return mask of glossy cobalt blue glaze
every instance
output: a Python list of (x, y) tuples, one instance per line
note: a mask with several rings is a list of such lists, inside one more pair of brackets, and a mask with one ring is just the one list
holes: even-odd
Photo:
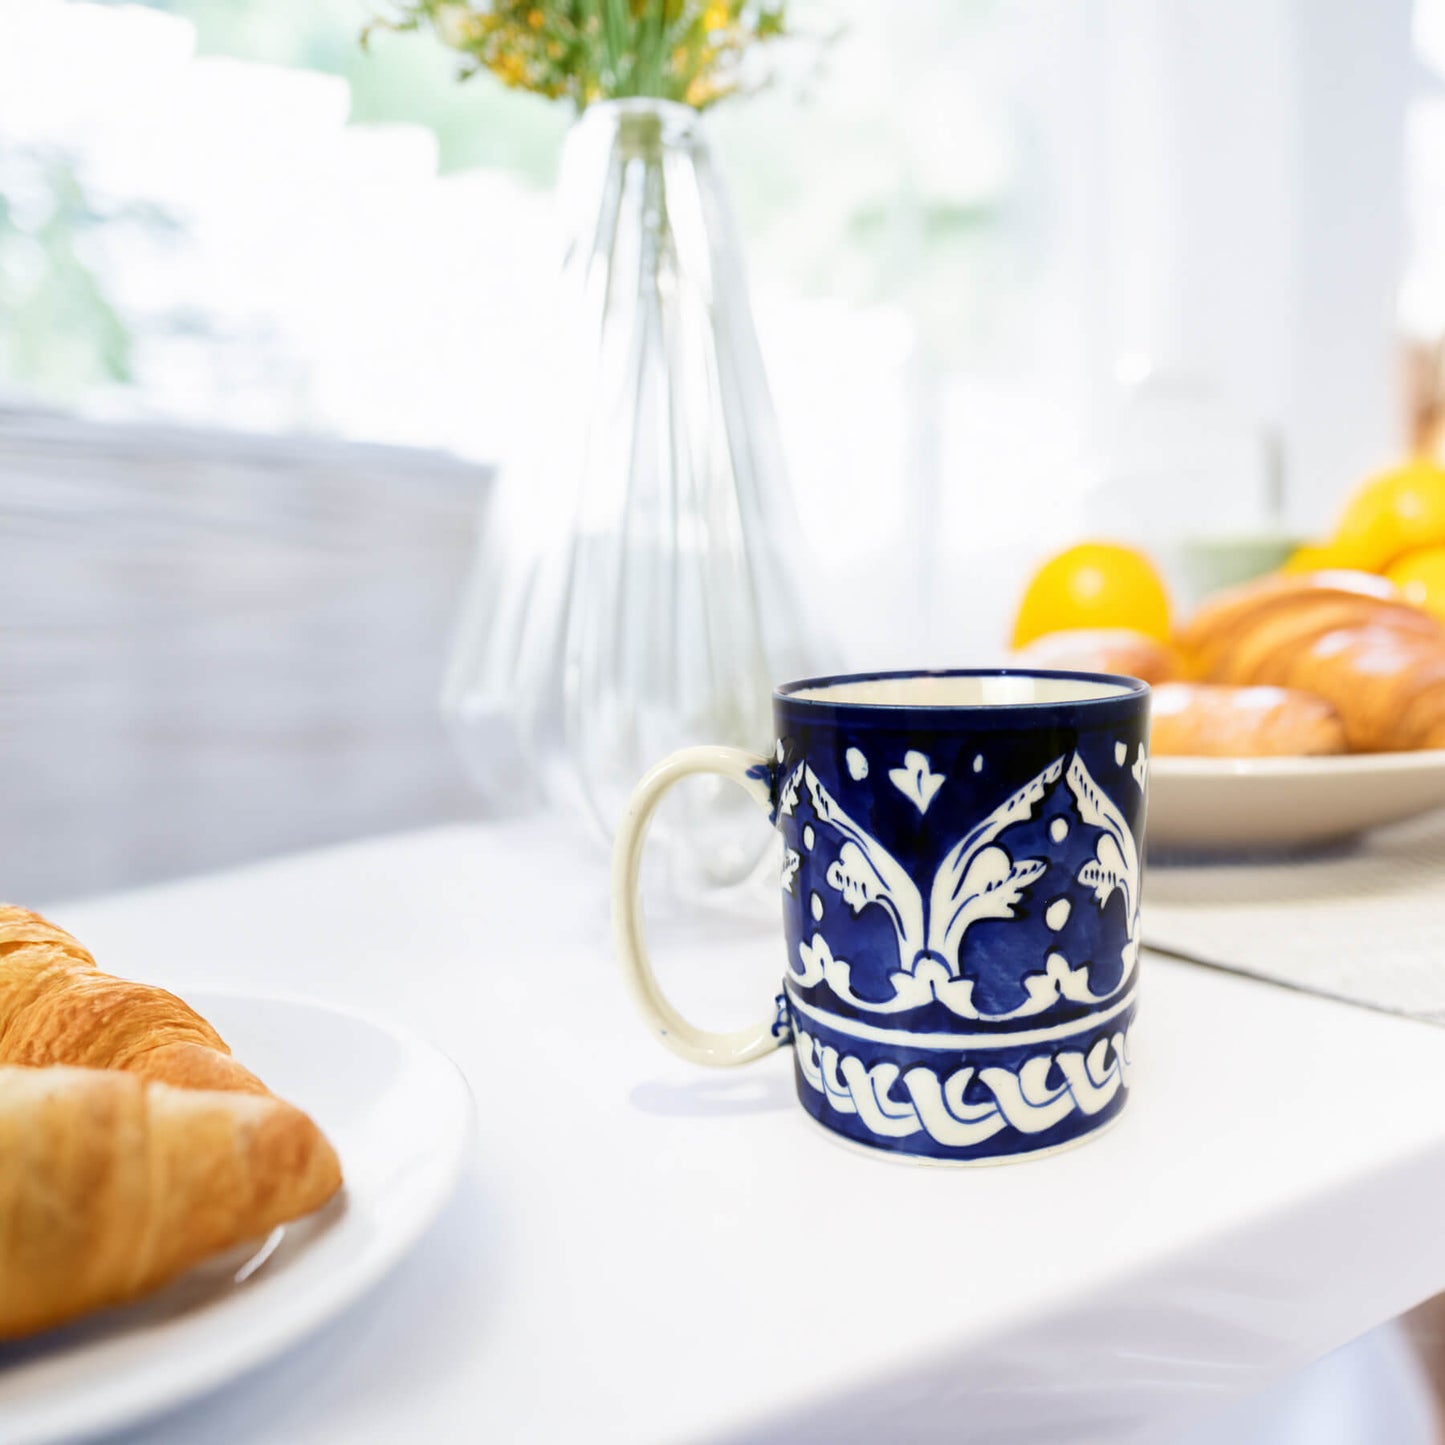
[[(802, 1104), (820, 1123), (857, 1144), (949, 1162), (983, 1162), (1047, 1151), (1073, 1142), (1113, 1120), (1127, 1098), (1128, 1032), (1134, 1015), (1149, 689), (1132, 680), (1090, 674), (988, 672), (878, 674), (794, 683), (774, 694), (778, 741), (771, 779), (773, 806), (785, 847), (782, 881), (788, 962), (783, 1002)], [(993, 679), (1023, 676), (1115, 690), (1079, 700), (983, 705), (913, 705), (927, 678)], [(825, 687), (896, 681), (897, 703), (801, 697)]]

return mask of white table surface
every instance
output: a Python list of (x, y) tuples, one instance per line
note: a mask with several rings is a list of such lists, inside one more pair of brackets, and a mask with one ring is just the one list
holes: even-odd
[[(468, 1073), (480, 1107), (477, 1165), (456, 1200), (413, 1256), (365, 1302), (283, 1360), (132, 1436), (149, 1442), (652, 1441), (1045, 1441), (1084, 1445), (1171, 1438), (1177, 1431), (1445, 1287), (1445, 1032), (1158, 959), (1147, 959), (1131, 1105), (1113, 1131), (1058, 1158), (983, 1170), (922, 1169), (870, 1159), (836, 1146), (796, 1108), (788, 1056), (719, 1075), (666, 1055), (632, 1016), (609, 955), (603, 867), (551, 823), (443, 829), (345, 847), (187, 883), (53, 909), (112, 970), (178, 987), (221, 987), (309, 996), (378, 1010), (434, 1038)], [(720, 916), (670, 919), (652, 931), (664, 982), (704, 1021), (727, 1027), (769, 1008), (783, 964), (775, 925)]]

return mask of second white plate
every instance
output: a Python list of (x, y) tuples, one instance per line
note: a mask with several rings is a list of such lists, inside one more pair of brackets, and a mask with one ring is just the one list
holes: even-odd
[(1332, 842), (1445, 807), (1445, 751), (1302, 758), (1153, 758), (1150, 764), (1148, 839), (1152, 847), (1177, 850), (1254, 851), (1299, 848)]
[(377, 1020), (311, 1003), (198, 993), (187, 997), (214, 1025), (239, 1058), (279, 1094), (306, 1110), (326, 1132), (341, 1157), (347, 1187), (327, 1208), (251, 1248), (193, 1271), (151, 1299), (32, 1341), (0, 1346), (0, 1433), (7, 1445), (40, 1445), (122, 1428), (194, 1397), (277, 1355), (350, 1304), (389, 1270), (416, 1241), (453, 1193), (470, 1146), (473, 1101), (465, 1081), (454, 1065), (432, 1047)]

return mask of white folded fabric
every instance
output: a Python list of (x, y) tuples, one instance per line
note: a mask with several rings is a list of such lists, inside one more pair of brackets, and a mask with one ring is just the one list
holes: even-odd
[(1445, 1025), (1445, 813), (1380, 831), (1350, 846), (1299, 858), (1237, 858), (1150, 866), (1145, 880), (1142, 930), (1145, 946), (1348, 1001)]

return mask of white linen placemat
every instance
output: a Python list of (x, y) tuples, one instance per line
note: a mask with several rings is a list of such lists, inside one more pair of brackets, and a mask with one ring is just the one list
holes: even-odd
[(1145, 880), (1142, 935), (1146, 946), (1203, 963), (1374, 1008), (1445, 1024), (1445, 813), (1380, 831), (1349, 847), (1299, 858), (1252, 858), (1152, 864)]

